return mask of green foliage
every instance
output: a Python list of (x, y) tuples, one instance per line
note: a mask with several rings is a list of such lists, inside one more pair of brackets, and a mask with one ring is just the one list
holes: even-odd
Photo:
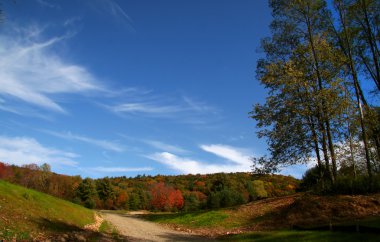
[(253, 190), (253, 197), (258, 199), (267, 198), (268, 196), (267, 191), (266, 191), (264, 186), (264, 182), (260, 180), (255, 180), (252, 182)]
[(85, 207), (90, 208), (95, 208), (96, 205), (95, 200), (97, 193), (94, 181), (88, 177), (81, 182), (76, 190), (76, 195), (78, 198), (78, 199)]
[[(319, 185), (319, 184), (321, 180), (319, 173), (319, 169), (318, 165), (307, 170), (303, 176), (302, 181), (300, 185), (300, 189), (305, 191), (310, 190), (319, 190), (321, 189)], [(327, 182), (327, 179), (325, 179), (325, 182)]]
[(183, 210), (186, 212), (199, 210), (200, 206), (200, 202), (197, 197), (194, 193), (188, 193), (184, 195), (184, 205), (185, 203)]
[(335, 183), (327, 190), (327, 192), (335, 194), (346, 194), (350, 195), (359, 194), (366, 194), (376, 192), (380, 192), (380, 174), (378, 174), (374, 176), (372, 181), (369, 180), (368, 176), (361, 175), (356, 178), (353, 178), (349, 176), (343, 176), (339, 177)]
[(208, 197), (208, 208), (212, 208), (212, 209), (224, 207), (228, 207), (237, 205), (242, 204), (245, 202), (243, 196), (242, 198), (242, 194), (237, 192), (238, 191), (231, 190), (227, 188), (223, 188), (225, 189), (219, 191), (213, 192), (210, 193)]
[[(363, 91), (361, 83), (372, 79), (377, 89), (376, 96), (380, 88), (380, 80), (379, 43), (375, 40), (379, 33), (378, 26), (379, 22), (378, 17), (379, 6), (378, 1), (346, 0), (333, 1), (331, 5), (324, 0), (307, 0), (303, 1), (293, 0), (271, 0), (269, 4), (272, 11), (271, 36), (263, 39), (260, 45), (266, 56), (257, 63), (257, 78), (269, 92), (264, 104), (255, 104), (250, 115), (256, 122), (259, 129), (257, 133), (259, 138), (266, 138), (270, 157), (257, 157), (253, 159), (253, 172), (258, 174), (277, 172), (281, 167), (307, 163), (312, 157), (316, 158), (319, 167), (327, 169), (317, 171), (312, 170), (305, 176), (303, 186), (308, 187), (318, 183), (318, 190), (334, 189), (338, 186), (346, 190), (359, 191), (358, 184), (364, 186), (362, 191), (373, 190), (374, 174), (379, 173), (380, 155), (379, 111), (366, 101), (367, 92)], [(366, 172), (369, 178), (364, 185), (362, 178), (355, 182), (358, 167)], [(344, 187), (344, 183), (352, 184)], [(344, 176), (350, 173), (354, 176)], [(342, 169), (339, 174), (338, 167)]]

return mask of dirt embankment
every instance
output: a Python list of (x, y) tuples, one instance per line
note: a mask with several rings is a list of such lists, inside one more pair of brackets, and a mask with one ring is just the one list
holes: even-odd
[[(194, 228), (190, 228), (193, 232), (204, 236), (213, 237), (229, 234), (239, 234), (243, 232), (260, 231), (266, 231), (286, 229), (291, 229), (297, 227), (316, 227), (328, 224), (336, 224), (346, 222), (351, 222), (366, 218), (380, 217), (380, 194), (376, 194), (367, 196), (360, 195), (352, 196), (345, 195), (327, 196), (320, 196), (308, 194), (296, 194), (290, 196), (266, 199), (254, 202), (234, 208), (226, 210), (228, 217), (225, 221), (228, 224), (239, 224), (238, 226), (226, 227)], [(168, 225), (180, 230), (187, 231), (189, 228), (179, 225)]]

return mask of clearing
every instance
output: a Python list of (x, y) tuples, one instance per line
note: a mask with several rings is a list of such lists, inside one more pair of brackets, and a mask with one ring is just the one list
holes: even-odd
[(128, 237), (128, 241), (208, 241), (209, 239), (195, 235), (190, 234), (185, 232), (178, 231), (168, 228), (161, 226), (152, 222), (146, 221), (138, 217), (140, 215), (137, 213), (124, 213), (108, 211), (101, 211), (102, 217), (111, 223), (111, 224), (115, 226), (119, 233), (123, 236)]

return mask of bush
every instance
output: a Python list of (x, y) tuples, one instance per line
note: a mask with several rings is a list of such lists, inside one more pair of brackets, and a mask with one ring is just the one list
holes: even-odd
[(253, 188), (254, 197), (257, 199), (260, 199), (268, 197), (268, 195), (267, 191), (266, 191), (264, 186), (264, 182), (260, 180), (255, 180), (252, 182)]
[(89, 199), (85, 201), (84, 204), (85, 207), (88, 208), (92, 209), (95, 208), (96, 204), (96, 203), (93, 199)]
[(373, 177), (373, 180), (372, 185), (369, 180), (368, 176), (363, 175), (359, 176), (355, 179), (349, 176), (345, 176), (339, 177), (338, 178), (333, 186), (328, 191), (334, 194), (346, 194), (350, 195), (359, 194), (365, 194), (375, 192), (379, 192), (380, 190), (380, 175), (378, 174)]

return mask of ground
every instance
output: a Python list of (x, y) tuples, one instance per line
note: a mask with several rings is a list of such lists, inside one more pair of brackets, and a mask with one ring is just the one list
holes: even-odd
[(158, 225), (152, 222), (145, 221), (138, 217), (138, 214), (122, 213), (117, 213), (109, 211), (102, 211), (101, 213), (104, 219), (105, 219), (113, 224), (121, 235), (128, 237), (128, 241), (205, 241), (209, 239), (195, 235), (167, 228), (161, 225)]

